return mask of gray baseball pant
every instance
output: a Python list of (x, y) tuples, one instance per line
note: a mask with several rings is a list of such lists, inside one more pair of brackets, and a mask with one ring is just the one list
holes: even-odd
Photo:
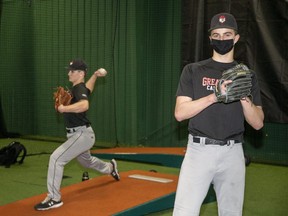
[(80, 126), (72, 129), (76, 132), (67, 133), (67, 141), (65, 142), (54, 151), (50, 157), (47, 177), (48, 197), (56, 201), (61, 200), (61, 196), (60, 189), (61, 184), (64, 170), (64, 166), (73, 159), (77, 158), (78, 162), (84, 167), (93, 169), (101, 173), (106, 174), (110, 174), (112, 170), (112, 167), (111, 163), (102, 161), (96, 157), (91, 156), (90, 151), (91, 147), (94, 145), (95, 139), (95, 135), (92, 127)]
[(217, 199), (218, 207), (218, 214), (221, 216), (241, 216), (242, 212), (244, 196), (245, 174), (245, 160), (243, 152), (242, 144), (232, 144), (229, 146), (209, 145), (194, 143), (191, 135), (189, 135), (187, 150), (181, 168), (174, 206), (173, 216), (198, 216), (200, 212), (200, 209), (209, 189), (211, 183), (213, 184)]

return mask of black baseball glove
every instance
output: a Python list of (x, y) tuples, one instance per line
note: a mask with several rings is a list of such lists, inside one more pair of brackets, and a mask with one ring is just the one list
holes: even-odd
[[(250, 69), (245, 65), (241, 63), (229, 69), (224, 71), (221, 78), (214, 88), (214, 92), (217, 98), (217, 102), (229, 103), (243, 99), (250, 96), (251, 95), (252, 79), (252, 74)], [(227, 84), (226, 87), (226, 93), (221, 93), (221, 88), (220, 88), (224, 81), (228, 81), (226, 80), (231, 80), (232, 82)]]

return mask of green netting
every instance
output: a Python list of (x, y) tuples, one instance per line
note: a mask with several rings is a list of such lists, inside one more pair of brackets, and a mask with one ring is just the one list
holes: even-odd
[[(147, 145), (167, 145), (167, 141), (172, 142), (176, 141), (173, 135), (175, 121), (173, 116), (174, 96), (180, 72), (179, 66), (180, 54), (180, 7), (181, 1), (118, 1), (112, 0), (86, 1), (68, 0), (64, 1), (52, 0), (50, 1), (34, 1), (29, 4), (25, 1), (4, 1), (2, 9), (0, 43), (1, 69), (1, 87), (0, 91), (5, 129), (9, 132), (18, 133), (24, 135), (33, 135), (63, 137), (65, 133), (62, 116), (54, 112), (52, 94), (55, 87), (59, 85), (69, 86), (66, 72), (64, 68), (72, 58), (81, 57), (85, 59), (89, 66), (89, 77), (96, 68), (105, 67), (109, 75), (104, 79), (99, 79), (91, 99), (89, 115), (96, 133), (98, 141), (108, 142), (119, 145), (136, 145), (140, 143)], [(165, 138), (162, 143), (161, 137)]]
[[(187, 141), (187, 122), (177, 123), (174, 117), (175, 94), (180, 74), (181, 50), (181, 0), (167, 0), (127, 1), (113, 0), (87, 0), (83, 1), (71, 0), (60, 1), (56, 0), (46, 1), (15, 1), (2, 1), (0, 43), (0, 100), (1, 134), (14, 133), (27, 136), (42, 137), (65, 138), (65, 130), (62, 117), (54, 111), (53, 100), (53, 92), (55, 87), (59, 85), (69, 86), (66, 72), (64, 68), (72, 58), (81, 57), (85, 59), (89, 66), (88, 77), (96, 69), (102, 67), (106, 68), (108, 72), (107, 78), (97, 80), (97, 86), (91, 98), (89, 116), (96, 134), (96, 145), (113, 146), (185, 146)], [(246, 135), (245, 151), (255, 160), (265, 162), (273, 162), (287, 165), (287, 124), (265, 124), (265, 128), (258, 132), (248, 128)]]

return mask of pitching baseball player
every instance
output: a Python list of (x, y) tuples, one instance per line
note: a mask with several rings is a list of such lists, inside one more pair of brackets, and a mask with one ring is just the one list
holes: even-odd
[(105, 174), (111, 174), (114, 179), (120, 180), (116, 162), (113, 158), (110, 162), (105, 162), (95, 157), (91, 156), (90, 149), (94, 144), (95, 140), (95, 135), (90, 122), (85, 115), (89, 107), (88, 97), (93, 90), (97, 77), (102, 77), (106, 75), (106, 71), (102, 69), (97, 70), (87, 82), (85, 85), (84, 81), (87, 71), (87, 66), (83, 60), (73, 60), (68, 67), (68, 77), (73, 86), (71, 90), (72, 96), (71, 104), (66, 106), (62, 105), (57, 106), (57, 111), (63, 114), (67, 131), (67, 141), (65, 142), (54, 151), (50, 157), (47, 179), (48, 194), (44, 201), (34, 206), (35, 210), (46, 210), (59, 207), (63, 205), (61, 198), (60, 188), (64, 170), (64, 166), (73, 159), (77, 157), (77, 160), (83, 167), (90, 168)]
[[(175, 118), (179, 121), (189, 119), (188, 129), (189, 133), (188, 139), (187, 150), (181, 167), (173, 214), (175, 216), (198, 216), (204, 199), (206, 196), (211, 183), (212, 183), (217, 197), (218, 210), (218, 214), (222, 216), (241, 216), (242, 212), (244, 196), (245, 172), (245, 163), (242, 145), (243, 141), (244, 125), (245, 119), (254, 129), (258, 130), (263, 127), (264, 115), (261, 105), (260, 92), (255, 75), (252, 76), (252, 82), (251, 93), (253, 102), (248, 96), (229, 103), (219, 102), (214, 90), (224, 71), (231, 68), (237, 64), (234, 59), (234, 45), (240, 38), (235, 18), (231, 14), (225, 13), (221, 13), (214, 16), (211, 21), (209, 32), (209, 36), (213, 50), (213, 57), (199, 62), (186, 65), (183, 70), (180, 79), (176, 95)], [(220, 90), (223, 97), (227, 94), (227, 87), (232, 80), (226, 80), (220, 86)]]

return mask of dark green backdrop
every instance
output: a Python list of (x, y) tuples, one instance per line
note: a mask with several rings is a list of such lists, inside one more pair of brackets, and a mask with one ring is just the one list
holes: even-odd
[[(182, 31), (186, 27), (180, 22), (184, 10), (204, 17), (197, 5), (198, 0), (191, 0), (190, 4), (185, 4), (180, 0), (40, 0), (36, 1), (24, 0), (1, 0), (0, 50), (0, 108), (1, 126), (0, 134), (13, 133), (18, 133), (22, 135), (31, 135), (57, 137), (65, 137), (65, 131), (62, 117), (53, 110), (53, 92), (58, 85), (69, 86), (67, 79), (67, 73), (64, 68), (71, 59), (77, 57), (84, 58), (89, 66), (89, 78), (97, 68), (104, 67), (109, 71), (106, 78), (97, 80), (96, 89), (91, 98), (89, 116), (97, 137), (96, 145), (119, 146), (185, 146), (187, 138), (187, 122), (177, 123), (174, 118), (175, 94), (181, 70), (181, 50), (189, 48), (180, 46), (186, 40), (182, 35)], [(245, 150), (254, 160), (284, 164), (288, 164), (288, 150), (287, 146), (288, 132), (287, 124), (265, 123), (264, 129), (257, 132), (247, 126)], [(219, 7), (231, 1), (211, 1)], [(200, 44), (197, 50), (201, 53), (204, 49)], [(231, 8), (237, 11), (238, 6), (232, 4)], [(192, 31), (190, 37), (194, 36), (198, 31)], [(204, 24), (193, 19), (196, 22), (204, 28)]]
[(180, 45), (181, 29), (180, 20), (181, 4), (180, 0), (151, 0), (145, 1), (129, 0), (63, 0), (31, 1), (16, 0), (12, 1), (3, 1), (1, 19), (1, 47), (0, 51), (1, 61), (0, 67), (1, 75), (1, 97), (4, 126), (7, 131), (23, 134), (33, 134), (47, 136), (65, 136), (62, 117), (54, 112), (52, 92), (57, 85), (69, 86), (64, 68), (72, 58), (79, 57), (84, 58), (89, 66), (89, 77), (96, 68), (105, 67), (109, 72), (105, 79), (98, 80), (96, 90), (92, 95), (89, 116), (97, 135), (97, 139), (115, 144), (138, 145), (177, 145), (177, 137), (175, 132), (177, 124), (174, 119), (173, 114), (176, 88), (180, 72)]

